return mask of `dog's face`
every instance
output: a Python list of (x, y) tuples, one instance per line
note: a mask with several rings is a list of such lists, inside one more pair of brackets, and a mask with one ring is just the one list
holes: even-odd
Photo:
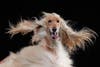
[(60, 22), (61, 24), (60, 17), (54, 13), (52, 13), (45, 16), (45, 22), (47, 29), (49, 32), (52, 39), (57, 39), (59, 36), (59, 30), (61, 25)]

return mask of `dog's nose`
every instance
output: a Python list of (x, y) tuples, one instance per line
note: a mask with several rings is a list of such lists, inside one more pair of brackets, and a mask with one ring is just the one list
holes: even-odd
[(55, 31), (58, 29), (54, 28), (52, 30), (53, 32), (57, 32)]

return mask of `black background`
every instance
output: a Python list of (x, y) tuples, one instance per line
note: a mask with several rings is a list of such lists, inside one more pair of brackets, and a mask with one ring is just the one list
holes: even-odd
[[(82, 8), (69, 7), (73, 4), (68, 5), (67, 6), (68, 2), (57, 0), (59, 1), (53, 0), (55, 1), (36, 1), (32, 0), (34, 1), (8, 1), (0, 2), (0, 60), (4, 59), (5, 57), (9, 55), (9, 51), (16, 52), (20, 50), (22, 48), (26, 46), (28, 46), (30, 38), (31, 38), (32, 33), (30, 33), (26, 35), (23, 38), (23, 36), (19, 34), (15, 36), (11, 39), (10, 40), (10, 35), (6, 34), (7, 33), (4, 33), (8, 31), (5, 29), (9, 27), (8, 22), (9, 24), (9, 21), (14, 24), (15, 24), (21, 19), (19, 18), (29, 19), (33, 17), (37, 17), (41, 16), (41, 12), (45, 11), (46, 12), (55, 12), (59, 14), (66, 20), (72, 20), (73, 22), (71, 23), (73, 27), (73, 28), (77, 29), (81, 29), (83, 27), (88, 27), (92, 29), (98, 33), (98, 35), (100, 34), (99, 25), (100, 20), (99, 19), (100, 17), (99, 12), (99, 8), (87, 8), (89, 7), (85, 8), (81, 7)], [(80, 49), (75, 52), (72, 56), (72, 58), (74, 61), (74, 65), (77, 67), (95, 67), (100, 66), (99, 63), (99, 58), (100, 54), (99, 52), (100, 48), (99, 41), (100, 40), (98, 36), (95, 42), (94, 40), (94, 44), (91, 45), (87, 44), (89, 46), (84, 50)]]

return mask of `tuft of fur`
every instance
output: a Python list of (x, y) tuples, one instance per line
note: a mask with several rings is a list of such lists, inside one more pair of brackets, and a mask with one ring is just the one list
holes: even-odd
[(16, 34), (20, 33), (23, 34), (23, 35), (28, 33), (29, 32), (33, 31), (35, 27), (36, 28), (38, 26), (35, 22), (28, 20), (22, 20), (15, 25), (17, 26), (15, 26), (11, 24), (9, 24), (10, 27), (8, 32), (7, 33), (11, 34), (13, 36)]
[[(62, 35), (62, 43), (68, 47), (68, 50), (72, 51), (78, 48), (76, 48), (77, 46), (83, 48), (85, 47), (85, 43), (88, 42), (88, 43), (92, 42), (92, 38), (97, 38), (95, 37), (96, 33), (94, 31), (88, 28), (84, 28), (79, 31), (76, 31), (70, 30), (66, 33), (67, 32), (63, 30), (61, 31)], [(69, 31), (70, 31), (70, 32), (69, 33)]]

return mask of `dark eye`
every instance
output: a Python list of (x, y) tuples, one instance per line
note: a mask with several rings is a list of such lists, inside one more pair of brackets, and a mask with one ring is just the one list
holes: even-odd
[(57, 20), (57, 23), (59, 23), (59, 20)]
[(49, 20), (48, 19), (48, 23), (51, 23), (53, 21)]

